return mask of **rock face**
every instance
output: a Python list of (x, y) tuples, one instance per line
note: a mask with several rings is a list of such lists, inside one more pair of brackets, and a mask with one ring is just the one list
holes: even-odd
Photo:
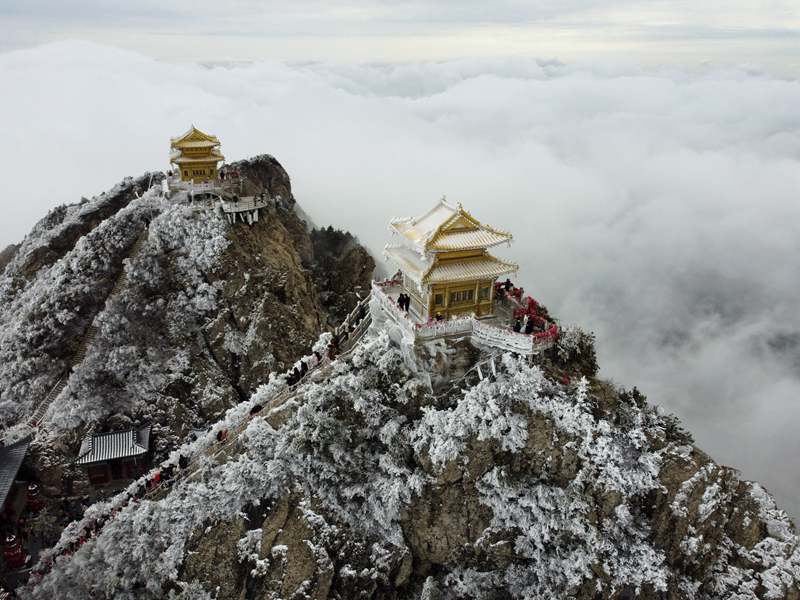
[(16, 253), (19, 248), (19, 244), (13, 244), (8, 246), (0, 252), (0, 274), (4, 271), (9, 262), (13, 259)]
[[(185, 195), (166, 199), (145, 191), (161, 174), (126, 180), (100, 197), (57, 208), (41, 221), (16, 250), (3, 252), (8, 265), (0, 280), (2, 334), (0, 338), (0, 424), (5, 428), (29, 415), (62, 374), (68, 372), (68, 387), (50, 408), (32, 451), (32, 462), (50, 493), (56, 495), (64, 475), (80, 480), (83, 474), (68, 467), (85, 432), (153, 423), (157, 461), (196, 429), (203, 429), (221, 417), (227, 409), (246, 398), (276, 370), (284, 370), (306, 352), (322, 330), (355, 304), (354, 295), (330, 301), (333, 313), (319, 298), (330, 295), (329, 282), (343, 280), (368, 288), (373, 259), (349, 237), (352, 255), (360, 258), (355, 272), (352, 262), (332, 259), (328, 250), (318, 255), (310, 230), (297, 213), (288, 175), (273, 157), (261, 156), (237, 164), (255, 194), (262, 192), (274, 200), (255, 225), (229, 225), (210, 203), (191, 206)], [(319, 260), (325, 261), (325, 270), (313, 270)], [(76, 360), (84, 345), (86, 358)]]
[[(294, 391), (283, 377), (268, 377), (305, 353), (323, 326), (340, 318), (356, 300), (352, 290), (367, 289), (372, 261), (350, 236), (327, 228), (310, 233), (295, 210), (287, 175), (271, 157), (259, 157), (239, 165), (253, 184), (277, 200), (254, 226), (231, 226), (204, 208), (135, 194), (145, 179), (124, 182), (103, 198), (57, 211), (25, 240), (10, 262), (0, 286), (4, 300), (0, 403), (6, 420), (31, 407), (10, 400), (36, 396), (71, 362), (78, 341), (93, 321), (98, 332), (51, 412), (34, 458), (54, 473), (89, 424), (154, 422), (161, 456), (184, 439), (190, 427), (216, 421), (212, 429), (178, 449), (193, 465), (165, 494), (136, 502), (128, 491), (90, 508), (41, 559), (31, 586), (18, 591), (22, 598), (227, 599), (405, 600), (571, 598), (580, 599), (800, 599), (800, 542), (792, 524), (762, 487), (709, 460), (674, 418), (652, 407), (638, 390), (626, 390), (599, 379), (592, 336), (575, 327), (563, 327), (557, 344), (530, 363), (511, 355), (498, 356), (491, 376), (475, 377), (469, 366), (487, 355), (463, 339), (412, 347), (375, 314), (369, 334), (348, 354), (317, 369)], [(118, 207), (98, 222), (95, 204)], [(217, 443), (217, 431), (234, 432), (226, 443)], [(83, 232), (71, 249), (63, 245), (77, 231)]]
[(370, 280), (376, 264), (373, 259), (351, 234), (334, 229), (330, 227), (312, 230), (312, 238), (315, 259), (313, 266), (314, 277), (318, 283), (320, 301), (327, 311), (332, 322), (342, 321), (350, 311), (355, 299), (366, 295), (371, 292), (368, 286), (364, 286), (364, 282)]

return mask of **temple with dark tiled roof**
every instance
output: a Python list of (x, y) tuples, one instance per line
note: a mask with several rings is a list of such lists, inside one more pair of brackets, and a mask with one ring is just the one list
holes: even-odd
[(142, 428), (130, 430), (87, 435), (82, 442), (75, 464), (86, 467), (88, 476), (92, 484), (97, 485), (106, 484), (116, 480), (132, 479), (144, 473), (149, 466), (150, 452), (150, 425)]
[(21, 467), (30, 444), (30, 438), (26, 438), (4, 447), (0, 448), (0, 513), (5, 507), (7, 502), (11, 499), (15, 481)]

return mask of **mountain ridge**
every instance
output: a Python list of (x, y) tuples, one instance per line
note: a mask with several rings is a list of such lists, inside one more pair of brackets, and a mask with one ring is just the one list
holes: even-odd
[[(354, 330), (341, 356), (326, 357), (333, 336), (321, 332), (344, 321), (369, 288), (374, 261), (352, 236), (326, 228), (310, 232), (296, 210), (288, 175), (274, 158), (265, 155), (235, 163), (272, 201), (257, 223), (231, 225), (208, 204), (158, 195), (159, 174), (126, 180), (103, 196), (52, 211), (13, 253), (0, 281), (1, 323), (0, 416), (5, 426), (30, 413), (61, 372), (70, 378), (38, 429), (31, 460), (46, 493), (57, 497), (66, 484), (86, 490), (88, 485), (69, 460), (85, 431), (154, 423), (156, 467), (116, 495), (100, 495), (40, 557), (22, 597), (330, 599), (593, 598), (800, 598), (800, 543), (793, 525), (762, 486), (739, 480), (735, 470), (718, 465), (697, 448), (675, 418), (652, 406), (637, 389), (627, 390), (598, 378), (593, 336), (577, 327), (561, 327), (556, 343), (529, 361), (475, 347), (466, 339), (439, 340), (413, 347), (372, 298), (369, 331)], [(70, 364), (87, 330), (98, 330), (78, 365)], [(289, 375), (301, 356), (314, 366), (299, 383)], [(175, 473), (147, 493), (156, 474)], [(491, 360), (490, 376), (472, 367)]]

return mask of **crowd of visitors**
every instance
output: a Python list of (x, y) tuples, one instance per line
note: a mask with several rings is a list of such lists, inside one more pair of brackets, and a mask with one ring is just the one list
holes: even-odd
[(534, 299), (527, 295), (524, 300), (519, 303), (519, 307), (514, 312), (514, 323), (512, 327), (513, 331), (528, 335), (532, 335), (539, 340), (546, 339), (552, 339), (558, 337), (558, 326), (554, 323), (549, 322), (546, 310)]
[[(294, 386), (302, 380), (308, 372), (318, 366), (322, 361), (322, 357), (319, 352), (316, 351), (309, 357), (302, 359), (295, 364), (293, 368), (286, 377), (286, 380), (289, 386)], [(331, 350), (329, 346), (329, 352)]]

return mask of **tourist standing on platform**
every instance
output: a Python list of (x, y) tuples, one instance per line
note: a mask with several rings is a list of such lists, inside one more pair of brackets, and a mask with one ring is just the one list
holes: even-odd
[(528, 318), (528, 319), (525, 326), (525, 331), (524, 329), (525, 334), (531, 334), (533, 333), (534, 325), (534, 320), (530, 318)]

